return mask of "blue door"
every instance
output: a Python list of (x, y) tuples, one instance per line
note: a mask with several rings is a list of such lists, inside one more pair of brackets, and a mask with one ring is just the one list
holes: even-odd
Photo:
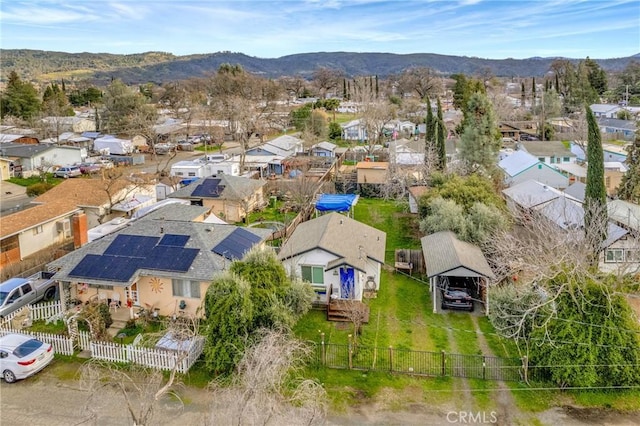
[(354, 298), (355, 294), (355, 287), (354, 268), (340, 268), (340, 280), (341, 294), (341, 298), (346, 299), (350, 299)]

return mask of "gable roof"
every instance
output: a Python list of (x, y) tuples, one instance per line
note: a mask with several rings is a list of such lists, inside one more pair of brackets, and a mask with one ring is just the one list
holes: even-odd
[(320, 149), (329, 151), (333, 152), (336, 149), (337, 145), (329, 142), (327, 141), (322, 141), (312, 146), (311, 149)]
[(279, 253), (279, 259), (285, 260), (316, 249), (320, 249), (335, 255), (339, 258), (328, 265), (328, 270), (346, 264), (364, 272), (368, 258), (380, 263), (384, 263), (386, 242), (386, 233), (338, 213), (330, 213), (297, 225), (295, 230), (282, 247)]
[(505, 189), (502, 192), (523, 208), (531, 208), (548, 202), (563, 195), (562, 191), (532, 179), (530, 179)]
[[(114, 286), (127, 286), (136, 281), (140, 276), (147, 275), (203, 281), (210, 281), (215, 274), (225, 269), (228, 261), (211, 250), (231, 235), (238, 227), (234, 225), (214, 224), (184, 220), (168, 220), (161, 218), (162, 212), (157, 210), (158, 215), (150, 215), (135, 221), (131, 221), (127, 227), (90, 243), (48, 264), (48, 267), (59, 269), (54, 278), (61, 281), (78, 282)], [(258, 244), (271, 235), (272, 230), (257, 228), (242, 228), (253, 236), (251, 245)], [(112, 263), (123, 271), (93, 271), (94, 268), (101, 269)], [(175, 208), (182, 205), (174, 204), (170, 208)]]
[(252, 195), (255, 191), (264, 186), (267, 182), (260, 180), (250, 179), (243, 177), (221, 174), (199, 179), (184, 187), (179, 189), (168, 195), (168, 197), (175, 198), (208, 198), (235, 201), (241, 201)]
[(537, 158), (525, 151), (519, 150), (506, 157), (499, 162), (498, 165), (508, 176), (513, 177), (538, 164), (542, 164)]
[(78, 206), (99, 207), (107, 205), (111, 202), (109, 194), (113, 197), (128, 186), (133, 186), (135, 185), (124, 178), (109, 180), (99, 178), (86, 178), (66, 179), (62, 182), (41, 195), (35, 198), (33, 202), (45, 204), (58, 200), (63, 200), (70, 206)]
[(289, 135), (283, 135), (276, 138), (265, 143), (265, 145), (276, 147), (282, 150), (287, 151), (295, 151), (298, 147), (302, 146), (303, 142), (302, 140), (296, 137)]
[(64, 217), (68, 217), (83, 210), (71, 205), (63, 199), (60, 199), (44, 205), (38, 205), (1, 217), (0, 238), (5, 238), (46, 223), (54, 221)]
[(580, 201), (584, 201), (585, 196), (586, 184), (579, 181), (576, 181), (563, 191), (565, 194), (570, 196)]
[(421, 238), (421, 243), (428, 277), (430, 278), (438, 275), (451, 276), (478, 276), (482, 277), (493, 278), (494, 275), (480, 248), (472, 244), (459, 240), (452, 231), (440, 231)]

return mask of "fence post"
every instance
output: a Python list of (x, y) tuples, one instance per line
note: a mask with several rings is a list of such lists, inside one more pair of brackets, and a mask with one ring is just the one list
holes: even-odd
[(389, 356), (390, 368), (390, 372), (393, 372), (394, 368), (393, 367), (393, 355), (394, 357), (393, 347), (391, 346), (389, 346)]
[(528, 359), (526, 355), (522, 357), (523, 376), (525, 383), (528, 383)]
[(483, 380), (486, 380), (486, 358), (487, 357), (483, 356), (482, 365), (483, 370), (482, 371), (483, 374), (482, 375)]
[(350, 333), (348, 336), (348, 359), (349, 369), (352, 369), (353, 367), (353, 362), (352, 357), (353, 351), (352, 340), (352, 336)]
[(443, 378), (446, 374), (446, 364), (445, 351), (443, 350), (441, 350), (441, 376), (443, 376)]
[(321, 334), (321, 360), (322, 366), (326, 366), (326, 353), (325, 338), (325, 334), (323, 331)]

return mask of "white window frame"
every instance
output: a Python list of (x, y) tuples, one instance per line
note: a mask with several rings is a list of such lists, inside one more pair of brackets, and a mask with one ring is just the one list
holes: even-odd
[(178, 279), (172, 279), (172, 295), (175, 297), (186, 298), (199, 299), (201, 298), (200, 283), (199, 281), (186, 280)]
[(624, 262), (625, 251), (621, 248), (608, 248), (605, 253), (605, 260), (604, 258), (605, 263), (620, 263)]

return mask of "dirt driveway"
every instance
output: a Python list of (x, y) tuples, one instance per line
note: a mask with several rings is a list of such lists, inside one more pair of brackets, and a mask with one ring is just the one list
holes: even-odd
[[(132, 424), (122, 398), (114, 394), (100, 394), (99, 403), (94, 403), (88, 411), (84, 409), (88, 394), (81, 389), (76, 377), (78, 364), (55, 360), (53, 364), (36, 376), (10, 385), (0, 381), (0, 426), (44, 425), (48, 426), (89, 425), (115, 425), (120, 426)], [(347, 412), (330, 414), (326, 423), (333, 426), (370, 425), (410, 425), (430, 426), (474, 424), (494, 424), (503, 426), (534, 424), (554, 426), (581, 426), (585, 425), (634, 426), (640, 424), (640, 413), (619, 413), (611, 411), (568, 407), (559, 407), (540, 413), (518, 413), (510, 419), (514, 421), (510, 425), (493, 418), (491, 412), (484, 413), (468, 412), (448, 403), (429, 404), (423, 403), (404, 404), (401, 409), (392, 402), (401, 399), (394, 390), (384, 391), (374, 400), (349, 408)], [(157, 411), (150, 425), (206, 425), (210, 396), (206, 390), (182, 386), (177, 392), (185, 404), (180, 404), (174, 397), (168, 397), (159, 402)]]

